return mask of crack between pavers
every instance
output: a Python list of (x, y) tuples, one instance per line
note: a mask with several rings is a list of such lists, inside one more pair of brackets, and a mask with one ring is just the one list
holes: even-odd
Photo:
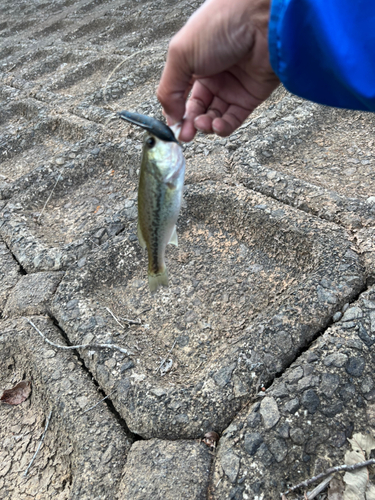
[(206, 500), (212, 500), (214, 499), (213, 494), (213, 486), (214, 488), (213, 480), (215, 469), (217, 453), (217, 446), (215, 449), (215, 453), (211, 460), (210, 466), (208, 483), (206, 493)]
[(4, 238), (2, 238), (2, 240), (6, 246), (9, 252), (12, 256), (15, 261), (19, 266), (20, 270), (20, 274), (23, 276), (29, 274), (22, 265), (16, 256), (12, 251), (10, 247)]
[[(318, 338), (322, 337), (329, 328), (335, 323), (332, 318), (331, 318), (325, 327), (319, 330), (314, 336), (311, 341), (309, 341), (306, 345), (299, 348), (293, 360), (286, 366), (282, 372), (276, 374), (271, 383), (265, 385), (266, 389), (271, 386), (275, 379), (280, 378), (291, 365), (304, 353), (309, 350), (312, 345)], [(360, 296), (367, 291), (369, 288), (365, 282), (363, 286), (360, 290), (353, 298), (346, 303), (350, 305), (359, 300)], [(337, 312), (342, 311), (339, 309)]]
[[(127, 425), (125, 420), (115, 408), (113, 403), (100, 386), (87, 366), (77, 350), (73, 350), (79, 361), (83, 369), (89, 376), (97, 388), (98, 392), (104, 397), (107, 397), (102, 401), (106, 404), (108, 409), (124, 430), (127, 435), (131, 438), (133, 442), (141, 440), (145, 440), (142, 436), (132, 433)], [(299, 348), (296, 354), (289, 364), (285, 366), (283, 370), (275, 375), (270, 381), (264, 384), (266, 390), (273, 384), (276, 379), (280, 378), (301, 355), (310, 349), (311, 345), (329, 329), (334, 323), (332, 317), (324, 328), (319, 330), (309, 342), (303, 347)], [(213, 481), (216, 459), (216, 452), (210, 463), (209, 477), (206, 495), (206, 500), (211, 500), (214, 486)], [(50, 314), (49, 315), (54, 325), (59, 331), (68, 345), (72, 345), (68, 337), (57, 321), (55, 317)], [(347, 303), (351, 304), (357, 301), (363, 293), (370, 288), (365, 282), (357, 294), (353, 297)], [(251, 405), (256, 401), (256, 396), (243, 406), (230, 422), (227, 427), (229, 427), (233, 421)], [(19, 265), (23, 274), (28, 274), (24, 269), (12, 252), (6, 242), (4, 242), (13, 257)], [(220, 443), (220, 438), (217, 444), (217, 447)], [(125, 230), (124, 228), (120, 233)]]
[[(273, 193), (267, 192), (256, 186), (250, 188), (243, 180), (236, 181), (247, 190), (251, 190), (276, 201), (292, 208), (303, 212), (309, 215), (317, 218), (323, 221), (335, 224), (349, 232), (351, 230), (345, 226), (341, 220), (335, 221), (330, 220), (322, 215), (314, 213), (312, 210), (305, 209), (299, 206), (296, 206), (284, 199), (277, 197)], [(339, 214), (345, 213), (351, 211), (344, 209), (339, 211)], [(331, 192), (340, 196), (336, 191), (323, 190), (327, 193)], [(310, 185), (319, 189), (319, 186), (312, 184)], [(301, 179), (295, 178), (301, 182), (306, 182)], [(359, 229), (365, 228), (367, 226), (363, 226)], [(275, 171), (281, 174), (283, 172)], [(357, 211), (360, 213), (360, 210)]]
[[(270, 381), (266, 382), (263, 386), (266, 390), (271, 387), (275, 380), (281, 378), (284, 374), (291, 366), (295, 362), (298, 360), (301, 355), (310, 349), (310, 348), (317, 339), (323, 336), (328, 329), (335, 323), (332, 318), (329, 321), (326, 326), (317, 331), (313, 337), (305, 346), (301, 346), (297, 351), (296, 354), (290, 362), (280, 372), (275, 374), (275, 375)], [(255, 397), (246, 402), (236, 415), (230, 422), (227, 427), (229, 427), (235, 419), (258, 399), (260, 398), (256, 394)], [(369, 290), (370, 287), (365, 282), (363, 286), (359, 291), (352, 299), (345, 302), (350, 305), (356, 302), (360, 297), (364, 293)], [(340, 309), (335, 312), (342, 311)], [(266, 391), (263, 395), (266, 396)], [(219, 445), (220, 441), (217, 443)]]
[[(82, 368), (88, 375), (96, 387), (98, 391), (102, 396), (104, 398), (102, 402), (106, 404), (108, 409), (125, 432), (125, 433), (133, 442), (145, 439), (143, 437), (132, 432), (130, 430), (125, 420), (116, 409), (113, 403), (101, 387), (86, 364), (77, 349), (73, 349), (72, 352), (77, 358)], [(48, 315), (52, 321), (54, 326), (57, 328), (64, 339), (67, 345), (71, 346), (72, 344), (64, 330), (62, 329), (57, 320), (50, 312)]]
[[(291, 362), (287, 364), (281, 372), (276, 374), (271, 380), (262, 386), (267, 390), (277, 379), (281, 378), (294, 362), (304, 353), (309, 350), (313, 343), (319, 338), (325, 334), (325, 333), (334, 323), (333, 319), (331, 318), (327, 325), (318, 331), (311, 340), (304, 346), (299, 348), (296, 354)], [(216, 452), (211, 464), (209, 475), (210, 477), (206, 495), (206, 500), (213, 500), (213, 493), (215, 486), (213, 483), (213, 477), (216, 458)], [(245, 413), (249, 407), (255, 403), (260, 397), (256, 395), (248, 401), (247, 401), (228, 424), (227, 428), (243, 413)], [(362, 294), (366, 292), (370, 287), (366, 282), (356, 295), (346, 303), (352, 304), (358, 300)], [(221, 437), (217, 443), (216, 450), (220, 444)], [(266, 392), (264, 394), (266, 397)]]

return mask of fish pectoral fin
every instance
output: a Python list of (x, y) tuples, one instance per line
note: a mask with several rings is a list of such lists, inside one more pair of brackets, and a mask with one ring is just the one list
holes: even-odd
[(153, 274), (149, 273), (148, 275), (149, 287), (151, 292), (153, 292), (157, 290), (160, 285), (167, 286), (168, 286), (168, 273), (166, 267), (163, 272), (157, 274)]
[(163, 179), (163, 181), (167, 186), (170, 189), (175, 189), (176, 187), (176, 183), (177, 179), (176, 174), (179, 172), (177, 171), (173, 170), (167, 174)]
[(138, 222), (137, 231), (137, 235), (140, 246), (144, 249), (147, 247), (145, 246), (147, 246), (141, 230), (139, 223)]
[(168, 244), (172, 244), (176, 246), (177, 248), (178, 244), (178, 239), (176, 229), (176, 224), (173, 229), (173, 231), (168, 243)]

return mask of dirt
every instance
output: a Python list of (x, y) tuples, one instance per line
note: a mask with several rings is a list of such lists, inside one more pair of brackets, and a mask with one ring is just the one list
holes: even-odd
[[(177, 227), (179, 247), (166, 249), (171, 286), (149, 294), (146, 256), (136, 241), (137, 191), (143, 132), (117, 118), (115, 112), (126, 109), (164, 119), (155, 94), (170, 39), (201, 2), (73, 0), (49, 2), (15, 0), (1, 2), (0, 36), (0, 392), (25, 379), (32, 382), (32, 396), (16, 407), (0, 404), (0, 498), (197, 499), (273, 500), (290, 486), (344, 460), (350, 432), (374, 433), (374, 382), (369, 361), (374, 353), (375, 201), (373, 114), (327, 108), (291, 95), (280, 86), (229, 139), (200, 134), (183, 148), (187, 166), (183, 205)], [(39, 332), (58, 345), (113, 344), (124, 349), (96, 347), (61, 349), (44, 342)], [(51, 410), (51, 421), (43, 443), (27, 477), (22, 476), (39, 443)], [(216, 448), (201, 442), (206, 432), (216, 431), (220, 438)]]

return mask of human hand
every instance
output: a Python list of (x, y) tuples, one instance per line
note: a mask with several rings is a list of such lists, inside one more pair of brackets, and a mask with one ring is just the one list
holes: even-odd
[[(268, 25), (271, 0), (208, 0), (196, 11), (186, 24), (172, 39), (170, 43), (165, 67), (160, 82), (157, 93), (170, 125), (184, 119), (179, 139), (186, 142), (192, 140), (197, 130), (222, 136), (227, 136), (240, 126), (253, 110), (266, 99), (279, 84), (279, 80), (270, 66), (268, 48)], [(185, 102), (191, 89), (191, 97)]]

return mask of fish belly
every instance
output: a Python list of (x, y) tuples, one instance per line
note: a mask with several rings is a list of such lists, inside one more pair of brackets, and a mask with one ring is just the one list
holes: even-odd
[(150, 290), (155, 291), (159, 285), (168, 286), (168, 273), (165, 264), (165, 250), (168, 243), (177, 244), (177, 236), (175, 228), (176, 223), (180, 206), (180, 197), (176, 190), (171, 190), (165, 185), (161, 184), (160, 186), (145, 187), (144, 192), (140, 188), (139, 195), (138, 218), (138, 238), (141, 246), (147, 247), (148, 257), (148, 273)]

